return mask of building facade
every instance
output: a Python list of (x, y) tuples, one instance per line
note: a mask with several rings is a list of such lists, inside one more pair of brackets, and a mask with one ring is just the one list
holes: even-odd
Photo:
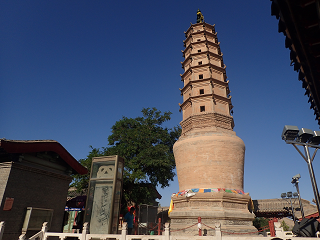
[(0, 139), (0, 221), (5, 221), (5, 229), (3, 239), (10, 240), (17, 240), (22, 233), (26, 233), (27, 238), (39, 231), (44, 221), (48, 222), (49, 231), (58, 232), (62, 232), (64, 216), (64, 213), (69, 185), (72, 179), (70, 175), (73, 173), (84, 174), (88, 171), (69, 154), (58, 142), (51, 140), (27, 141), (20, 141)]

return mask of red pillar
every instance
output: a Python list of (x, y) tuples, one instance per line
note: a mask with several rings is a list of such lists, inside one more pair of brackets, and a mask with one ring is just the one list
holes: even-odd
[(136, 220), (134, 223), (134, 235), (137, 235), (138, 233), (138, 224)]
[(161, 218), (158, 218), (158, 235), (161, 235)]
[(278, 219), (276, 218), (272, 218), (274, 219), (269, 220), (269, 225), (270, 233), (271, 237), (275, 237), (275, 233), (274, 222), (278, 222)]

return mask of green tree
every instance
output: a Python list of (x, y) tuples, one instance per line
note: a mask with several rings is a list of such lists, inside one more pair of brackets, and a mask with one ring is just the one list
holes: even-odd
[[(115, 123), (112, 127), (112, 133), (108, 138), (109, 146), (101, 149), (92, 148), (92, 150), (89, 154), (86, 159), (81, 159), (80, 163), (87, 167), (90, 172), (92, 158), (97, 156), (110, 155), (119, 155), (125, 159), (123, 194), (125, 202), (145, 203), (149, 203), (155, 195), (154, 189), (158, 186), (163, 188), (169, 186), (169, 182), (173, 180), (175, 164), (173, 153), (173, 143), (177, 140), (181, 133), (181, 128), (177, 126), (172, 129), (167, 128), (162, 126), (163, 123), (170, 120), (171, 112), (165, 112), (163, 113), (155, 108), (142, 108), (143, 117), (131, 118), (124, 117)], [(74, 180), (72, 185), (80, 191), (88, 186), (89, 175), (74, 175)]]
[[(264, 228), (269, 226), (269, 219), (268, 219), (261, 217), (256, 217), (253, 222), (253, 225), (259, 230), (263, 229)], [(269, 228), (266, 228), (267, 231), (269, 231)]]
[(290, 229), (290, 228), (286, 223), (284, 220), (281, 222), (281, 227), (282, 227), (284, 231), (289, 231)]
[(90, 145), (91, 150), (85, 159), (80, 159), (79, 161), (82, 165), (88, 169), (88, 173), (84, 175), (76, 174), (74, 174), (72, 175), (73, 179), (71, 186), (76, 188), (78, 192), (82, 192), (86, 190), (88, 187), (91, 169), (92, 158), (95, 157), (103, 156), (104, 154), (105, 153), (98, 148), (94, 148), (91, 146)]

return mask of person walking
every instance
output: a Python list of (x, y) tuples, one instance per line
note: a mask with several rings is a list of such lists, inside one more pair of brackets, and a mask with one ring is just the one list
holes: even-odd
[(135, 208), (133, 207), (131, 207), (129, 212), (125, 214), (127, 215), (124, 216), (124, 221), (127, 222), (128, 230), (128, 235), (134, 235), (133, 232), (133, 226), (134, 214), (133, 214), (135, 210)]

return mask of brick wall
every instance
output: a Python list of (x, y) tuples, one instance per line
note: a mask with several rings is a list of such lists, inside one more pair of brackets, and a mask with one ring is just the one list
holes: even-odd
[[(27, 166), (17, 162), (13, 162), (11, 170), (8, 180), (7, 186), (2, 198), (2, 202), (0, 212), (0, 221), (5, 221), (6, 223), (4, 235), (3, 239), (10, 240), (17, 240), (21, 232), (27, 207), (54, 209), (50, 231), (61, 232), (62, 230), (63, 217), (69, 183), (70, 183), (71, 179), (67, 174), (61, 174), (55, 173), (38, 168)], [(4, 200), (7, 198), (14, 198), (13, 206), (11, 211), (3, 211)], [(0, 181), (5, 178), (8, 169), (0, 168)], [(27, 231), (27, 237), (31, 237), (35, 232)], [(1, 186), (0, 188), (0, 194), (1, 192)]]
[[(11, 168), (11, 162), (7, 163), (0, 163), (0, 207), (2, 210), (3, 206), (3, 202), (4, 204), (3, 197), (7, 184), (7, 180), (8, 180)], [(0, 220), (1, 222), (1, 217)]]

